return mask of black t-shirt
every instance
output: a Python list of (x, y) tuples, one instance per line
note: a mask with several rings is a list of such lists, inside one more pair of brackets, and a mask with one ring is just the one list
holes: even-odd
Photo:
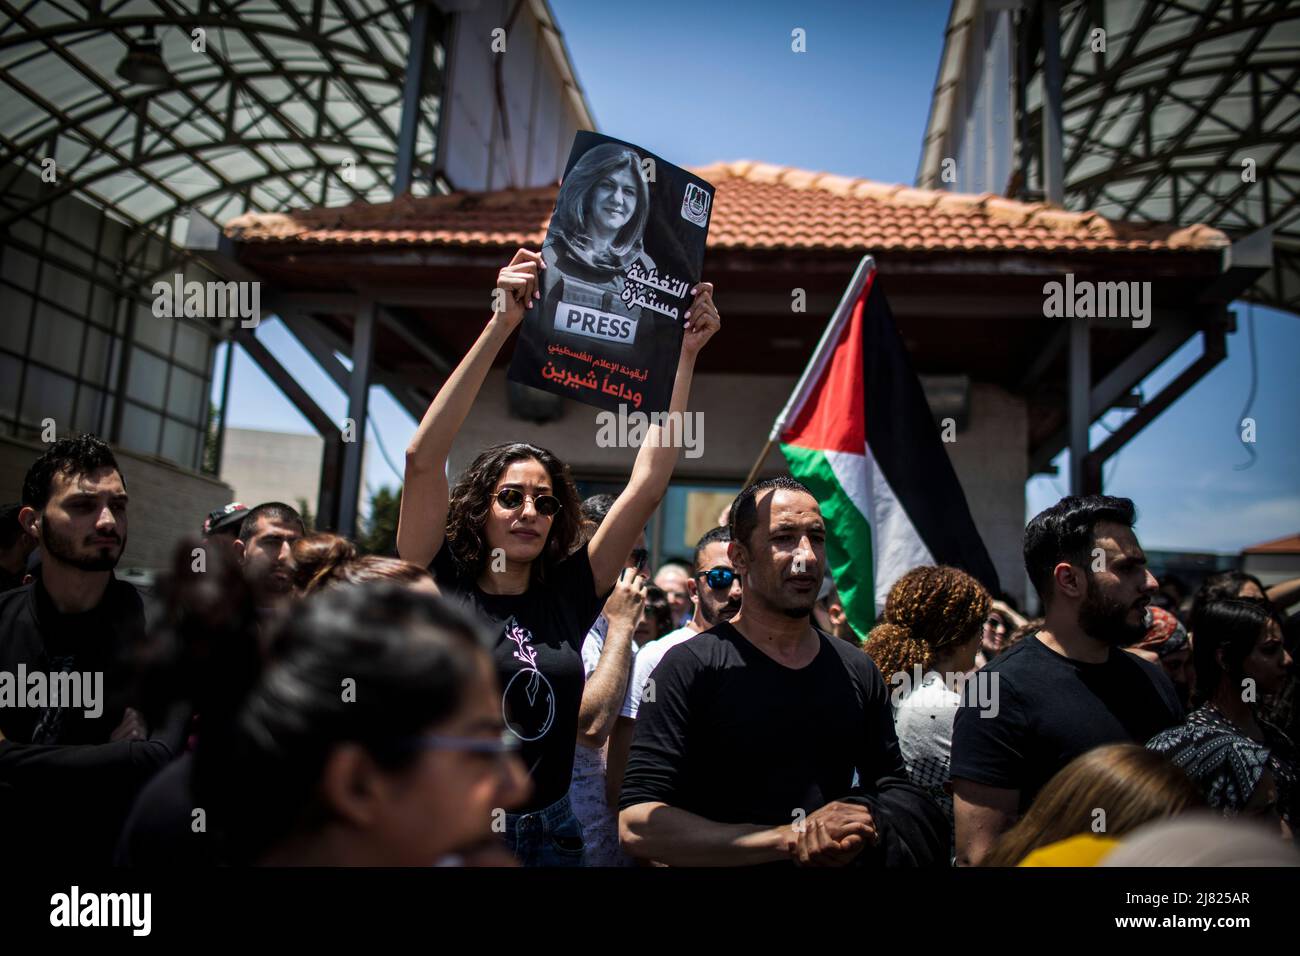
[[(21, 707), (0, 709), (0, 729), (7, 740), (23, 743), (64, 744), (103, 744), (121, 721), (132, 690), (131, 655), (137, 652), (146, 627), (142, 598), (131, 584), (112, 577), (99, 604), (88, 612), (59, 613), (40, 580), (0, 594), (0, 670), (16, 676), (19, 664), (24, 664), (27, 674), (67, 672), (102, 675), (102, 713), (94, 717), (85, 717), (84, 708), (62, 707), (55, 713), (52, 708)], [(93, 680), (87, 691), (94, 692)]]
[[(219, 857), (207, 809), (195, 793), (193, 785), (194, 762), (193, 753), (185, 753), (155, 775), (141, 790), (123, 826), (117, 847), (114, 865), (122, 867), (173, 869), (208, 867), (218, 865)], [(201, 827), (196, 828), (197, 822), (193, 812), (197, 808), (205, 809)]]
[(820, 650), (811, 663), (799, 670), (783, 666), (756, 648), (730, 624), (722, 623), (670, 649), (652, 673), (654, 698), (645, 697), (639, 712), (620, 797), (622, 809), (644, 802), (663, 802), (717, 822), (768, 825), (787, 824), (851, 792), (855, 768), (865, 789), (879, 790), (883, 779), (907, 780), (893, 724), (886, 686), (875, 664), (860, 650), (818, 631)]
[[(1127, 742), (1143, 744), (1155, 734), (1182, 721), (1182, 709), (1173, 686), (1160, 667), (1115, 647), (1105, 663), (1084, 663), (1058, 654), (1031, 635), (1001, 654), (972, 677), (976, 690), (969, 684), (955, 719), (950, 776), (994, 787), (1019, 790), (1022, 813), (1042, 786), (1071, 760), (1089, 750), (1105, 744)], [(988, 706), (978, 706), (980, 696)]]
[(605, 597), (596, 593), (586, 545), (550, 569), (544, 582), (533, 583), (523, 595), (497, 595), (484, 593), (461, 569), (445, 542), (430, 568), (444, 593), (460, 595), (471, 611), (487, 622), (497, 636), (492, 652), (502, 693), (503, 715), (508, 727), (522, 742), (522, 756), (535, 786), (529, 804), (516, 812), (529, 812), (547, 807), (567, 795), (572, 775), (579, 709), (585, 678), (580, 652), (586, 633), (599, 614)]
[(0, 845), (6, 862), (59, 860), (70, 865), (108, 865), (121, 824), (138, 789), (177, 752), (181, 738), (174, 728), (155, 728), (150, 739), (109, 742), (110, 735), (120, 722), (132, 691), (129, 658), (146, 624), (141, 598), (131, 585), (113, 578), (99, 606), (85, 613), (60, 614), (38, 581), (0, 595), (0, 670), (15, 676), (21, 663), (28, 672), (102, 672), (102, 714), (87, 718), (80, 707), (0, 707), (0, 729), (6, 739), (0, 742)]

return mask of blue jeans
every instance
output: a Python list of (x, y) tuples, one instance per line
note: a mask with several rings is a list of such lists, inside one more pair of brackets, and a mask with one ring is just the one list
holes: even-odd
[(546, 808), (526, 814), (506, 814), (506, 829), (503, 835), (506, 845), (524, 867), (578, 867), (582, 865), (584, 853), (583, 831), (567, 795)]

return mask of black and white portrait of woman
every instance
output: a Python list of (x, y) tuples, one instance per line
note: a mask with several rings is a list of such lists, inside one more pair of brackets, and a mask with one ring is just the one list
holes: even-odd
[(643, 309), (623, 301), (626, 271), (636, 263), (647, 272), (655, 267), (644, 247), (645, 231), (650, 212), (650, 188), (642, 171), (642, 158), (631, 148), (619, 143), (607, 142), (587, 150), (568, 172), (558, 192), (556, 208), (542, 253), (548, 268), (558, 270), (549, 276), (552, 287), (547, 298), (548, 311), (562, 301), (640, 320)]
[(539, 302), (522, 327), (509, 374), (513, 381), (609, 408), (628, 401), (638, 408), (667, 408), (677, 364), (692, 285), (699, 279), (707, 235), (707, 224), (692, 213), (689, 200), (693, 194), (712, 194), (712, 187), (698, 177), (635, 146), (589, 131), (577, 132), (541, 251), (543, 268), (538, 275)]

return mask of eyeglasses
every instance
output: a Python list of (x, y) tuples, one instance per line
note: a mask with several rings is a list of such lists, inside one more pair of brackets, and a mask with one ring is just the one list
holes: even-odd
[(736, 578), (736, 573), (733, 569), (725, 568), (715, 568), (704, 572), (695, 573), (696, 578), (705, 578), (709, 587), (715, 590), (729, 589)]
[(638, 571), (643, 571), (647, 567), (649, 554), (648, 550), (643, 548), (635, 548), (630, 553), (630, 557)]
[(549, 518), (558, 513), (562, 506), (558, 498), (544, 494), (535, 496), (527, 495), (515, 488), (506, 487), (496, 493), (496, 501), (507, 511), (512, 511), (521, 508), (526, 501), (531, 500), (538, 514)]
[(439, 750), (490, 755), (500, 755), (518, 752), (522, 748), (519, 739), (509, 729), (501, 731), (499, 738), (472, 738), (442, 735), (426, 735), (407, 739), (408, 745), (420, 749)]

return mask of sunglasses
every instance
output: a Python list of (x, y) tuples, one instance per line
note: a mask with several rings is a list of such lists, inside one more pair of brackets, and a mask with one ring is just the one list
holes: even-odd
[(715, 590), (721, 590), (730, 588), (736, 577), (735, 570), (726, 568), (715, 568), (705, 572), (696, 572), (695, 578), (705, 578), (709, 587)]
[(500, 490), (495, 496), (498, 503), (507, 511), (520, 509), (527, 500), (531, 500), (538, 514), (545, 517), (553, 517), (562, 507), (559, 499), (551, 495), (544, 494), (535, 496), (527, 495), (515, 488), (506, 487)]

